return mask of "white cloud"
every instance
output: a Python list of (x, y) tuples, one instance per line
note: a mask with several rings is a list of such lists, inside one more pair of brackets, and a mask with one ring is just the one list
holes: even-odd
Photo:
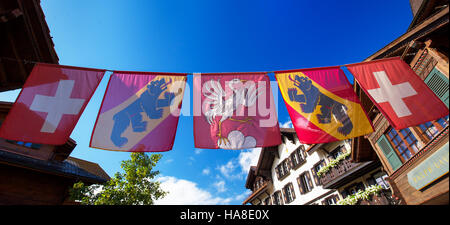
[(258, 161), (261, 149), (262, 148), (254, 148), (246, 150), (242, 150), (237, 158), (234, 158), (230, 160), (225, 164), (223, 165), (219, 165), (217, 168), (224, 177), (228, 179), (242, 179), (246, 177), (251, 166), (256, 166)]
[(225, 181), (221, 180), (222, 181), (218, 181), (212, 184), (214, 185), (212, 186), (216, 187), (216, 188), (219, 193), (227, 191), (227, 188), (225, 186)]
[(224, 165), (221, 165), (217, 167), (217, 168), (224, 177), (231, 180), (232, 179), (241, 179), (242, 177), (242, 173), (241, 175), (240, 171), (236, 172), (237, 164), (236, 160), (237, 159), (233, 158)]
[(156, 205), (214, 205), (229, 204), (234, 198), (227, 198), (215, 197), (209, 192), (198, 187), (196, 183), (191, 181), (169, 176), (162, 176), (157, 179), (161, 184), (160, 186), (164, 191), (169, 192), (164, 198), (160, 199), (155, 202)]
[(205, 175), (209, 175), (211, 171), (210, 170), (209, 168), (206, 168), (202, 170), (202, 174)]
[(241, 201), (248, 197), (252, 192), (251, 191), (247, 189), (246, 191), (239, 195), (235, 196), (234, 200), (239, 201)]
[(254, 148), (249, 150), (241, 152), (238, 157), (240, 166), (241, 166), (242, 172), (245, 174), (247, 174), (251, 166), (256, 166), (258, 161), (261, 150), (261, 148)]
[(195, 154), (199, 154), (204, 150), (202, 149), (195, 149), (194, 152)]

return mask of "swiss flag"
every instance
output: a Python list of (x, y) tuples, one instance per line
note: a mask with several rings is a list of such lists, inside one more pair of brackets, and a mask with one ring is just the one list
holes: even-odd
[(408, 127), (414, 126), (443, 117), (449, 114), (448, 108), (433, 92), (415, 72), (411, 69), (409, 65), (399, 58), (391, 58), (349, 65), (346, 66), (354, 76), (361, 87), (377, 107), (389, 121), (394, 128), (398, 130)]
[(22, 90), (12, 108), (0, 128), (0, 137), (5, 139), (42, 144), (61, 145), (66, 142), (75, 126), (84, 109), (104, 75), (105, 70), (90, 69), (66, 66), (47, 64), (36, 64), (24, 85)]

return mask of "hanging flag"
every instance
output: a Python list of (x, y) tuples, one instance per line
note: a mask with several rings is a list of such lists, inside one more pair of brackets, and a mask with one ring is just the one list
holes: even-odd
[(281, 71), (275, 72), (279, 87), (300, 142), (307, 144), (324, 143), (347, 139), (367, 134), (373, 132), (373, 127), (361, 106), (358, 98), (354, 92), (343, 71), (338, 67), (328, 67), (326, 68), (321, 68)]
[(273, 146), (281, 144), (281, 139), (273, 96), (271, 90), (269, 77), (264, 73), (224, 73), (220, 74), (203, 74), (194, 76), (194, 131), (195, 147), (199, 148), (218, 149), (244, 149), (258, 147)]
[(399, 130), (408, 127), (414, 126), (446, 116), (449, 112), (445, 105), (413, 70), (402, 60), (399, 57), (391, 58), (348, 65), (346, 66), (354, 76), (361, 87), (372, 101), (388, 120), (395, 129)]
[(0, 137), (11, 140), (43, 144), (60, 145), (66, 143), (83, 111), (101, 80), (106, 70), (91, 69), (67, 66), (46, 64), (36, 64), (24, 85), (17, 99), (0, 128)]
[(186, 80), (186, 74), (170, 73), (138, 72), (125, 72), (115, 71), (111, 76), (99, 111), (90, 142), (90, 147), (108, 150), (119, 151), (144, 152), (154, 152), (167, 151), (172, 149), (179, 117)]

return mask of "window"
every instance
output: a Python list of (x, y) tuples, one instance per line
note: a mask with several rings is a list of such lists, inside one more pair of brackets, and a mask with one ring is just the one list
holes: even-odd
[(303, 156), (304, 147), (305, 146), (301, 145), (295, 151), (291, 153), (290, 158), (290, 159), (292, 163), (292, 167), (293, 169), (297, 169), (299, 166), (305, 162), (305, 160)]
[(426, 122), (426, 123), (419, 125), (420, 130), (421, 128), (422, 134), (426, 135), (426, 136), (428, 139), (432, 139), (439, 131), (436, 127), (432, 122)]
[(288, 158), (284, 160), (275, 168), (277, 176), (279, 180), (284, 178), (285, 177), (289, 174), (290, 164), (289, 158)]
[(393, 128), (391, 128), (387, 133), (387, 138), (398, 154), (404, 163), (406, 161), (410, 158), (419, 150), (418, 142), (416, 138), (412, 133), (410, 129), (408, 128), (403, 129), (398, 132)]
[(298, 185), (299, 185), (300, 193), (303, 194), (310, 192), (313, 188), (313, 186), (311, 178), (308, 171), (306, 171), (300, 175), (297, 179)]
[(336, 205), (339, 200), (339, 196), (337, 195), (332, 195), (328, 197), (323, 200), (322, 203), (324, 205)]
[(331, 152), (330, 154), (333, 159), (336, 159), (338, 156), (343, 154), (343, 149), (344, 149), (343, 147), (345, 146), (340, 146), (336, 148), (332, 151)]
[(317, 173), (322, 167), (326, 166), (326, 162), (322, 159), (322, 160), (315, 164), (311, 170), (311, 172), (313, 176), (314, 181), (316, 185), (317, 186), (322, 184), (320, 179), (317, 175)]
[(274, 191), (273, 198), (273, 204), (276, 205), (283, 205), (283, 203), (281, 193), (280, 191), (276, 191), (275, 193)]
[(379, 171), (381, 172), (376, 173), (371, 177), (375, 180), (376, 184), (377, 184), (384, 188), (384, 189), (388, 189), (390, 186), (388, 182), (387, 183), (386, 178), (388, 178), (387, 174), (383, 172)]
[(441, 125), (442, 128), (444, 128), (448, 126), (449, 124), (449, 115), (448, 115), (445, 117), (441, 118), (436, 121), (439, 125)]
[(283, 190), (284, 198), (286, 204), (290, 203), (291, 202), (295, 199), (295, 195), (292, 183), (289, 183), (285, 185), (282, 190)]
[(430, 121), (425, 123), (418, 126), (420, 132), (425, 138), (425, 142), (429, 142), (432, 139), (439, 134), (439, 132), (443, 130), (444, 128), (448, 126), (449, 121), (449, 116), (447, 115), (448, 116), (439, 119), (435, 121)]
[(354, 184), (348, 187), (341, 193), (343, 196), (343, 198), (346, 198), (347, 196), (355, 194), (360, 190), (364, 191), (365, 189), (364, 184), (361, 182)]
[(271, 205), (271, 200), (270, 196), (268, 197), (264, 200), (264, 204), (267, 205)]

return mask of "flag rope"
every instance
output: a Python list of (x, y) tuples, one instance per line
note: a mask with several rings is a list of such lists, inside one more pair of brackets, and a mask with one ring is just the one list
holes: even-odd
[[(20, 59), (19, 59), (7, 57), (0, 57), (0, 59), (3, 59), (15, 61), (21, 61), (25, 63), (26, 64), (30, 63), (34, 64), (38, 63), (49, 64), (59, 65), (59, 64), (40, 62), (32, 60)], [(189, 72), (191, 73), (186, 73), (186, 75), (191, 75), (212, 74), (223, 74), (242, 73), (249, 73), (251, 72), (227, 72), (211, 73)], [(267, 74), (272, 73), (286, 71), (297, 71), (306, 70), (306, 69), (286, 69), (288, 70), (268, 71), (264, 71), (256, 72), (252, 71), (251, 73), (265, 73)], [(358, 64), (363, 63), (368, 63), (366, 62), (359, 62), (357, 63), (353, 63), (341, 65), (333, 66), (327, 66), (327, 68), (330, 67), (342, 67), (350, 65)], [(119, 70), (105, 69), (100, 69), (105, 71), (114, 73), (115, 72)], [(308, 71), (310, 69), (318, 69), (322, 67), (318, 67), (316, 68), (307, 68)], [(377, 61), (379, 60), (377, 60), (372, 60), (368, 62)], [(389, 58), (384, 58), (380, 60), (388, 59)]]

